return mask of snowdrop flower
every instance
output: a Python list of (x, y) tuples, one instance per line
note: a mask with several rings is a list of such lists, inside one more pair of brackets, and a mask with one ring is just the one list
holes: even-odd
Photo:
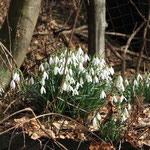
[(79, 47), (78, 52), (79, 55), (83, 55), (83, 49), (82, 51), (81, 47)]
[(67, 91), (70, 92), (70, 91), (74, 91), (73, 87), (70, 85), (67, 86)]
[(43, 71), (42, 72), (44, 71), (44, 67), (42, 63), (39, 67), (39, 71)]
[(46, 71), (44, 71), (43, 76), (44, 81), (46, 79), (48, 79), (48, 75)]
[(73, 73), (71, 67), (69, 70), (69, 73), (72, 77)]
[(72, 96), (77, 95), (79, 95), (79, 91), (78, 93), (77, 89), (74, 89), (72, 92)]
[(101, 115), (98, 113), (93, 119), (93, 125), (94, 127), (98, 127), (100, 125), (98, 124), (101, 119)]
[(64, 82), (62, 89), (63, 91), (67, 91), (67, 84)]
[(123, 83), (123, 78), (120, 76), (119, 75), (116, 86), (118, 89), (119, 90), (123, 91), (124, 93), (125, 89)]
[(129, 84), (128, 80), (126, 79), (125, 81), (125, 85), (128, 86)]
[(142, 80), (143, 80), (143, 77), (139, 74), (138, 73), (137, 80), (137, 81)]
[(86, 77), (88, 83), (92, 82), (92, 78), (87, 72)]
[(58, 67), (55, 67), (54, 70), (54, 75), (56, 75), (60, 72)]
[(70, 80), (70, 84), (75, 84), (75, 82), (74, 78), (71, 77)]
[(124, 102), (122, 101), (124, 100), (128, 100), (122, 95), (120, 98), (120, 103)]
[(102, 118), (100, 114), (101, 113), (97, 113), (97, 119), (100, 121)]
[(54, 62), (56, 64), (58, 64), (59, 60), (60, 59), (56, 56), (55, 55)]
[(82, 70), (83, 72), (84, 68), (82, 63), (79, 63), (79, 68), (81, 72)]
[(32, 85), (34, 84), (34, 80), (32, 76), (29, 81), (29, 84)]
[(128, 116), (129, 114), (128, 110), (127, 109), (126, 107), (124, 110), (125, 115)]
[(76, 87), (77, 91), (81, 85), (77, 82)]
[(100, 93), (100, 98), (103, 99), (106, 97), (106, 93), (102, 90), (101, 95)]
[(41, 95), (42, 94), (46, 94), (46, 90), (43, 85), (40, 90)]
[(113, 75), (114, 74), (114, 70), (111, 66), (109, 69), (110, 74)]
[(68, 57), (67, 61), (67, 65), (71, 64), (72, 61), (70, 57)]
[(3, 95), (1, 94), (5, 92), (4, 91), (2, 87), (0, 87), (0, 95)]
[(15, 73), (13, 76), (13, 80), (17, 82), (21, 81), (20, 80), (20, 77), (18, 73)]
[(124, 113), (122, 117), (122, 122), (126, 121), (127, 119)]
[(91, 68), (90, 71), (93, 76), (94, 76), (95, 73), (93, 68)]
[(45, 62), (44, 65), (45, 69), (48, 69), (49, 67), (49, 66), (48, 62)]
[(71, 78), (69, 74), (67, 74), (66, 77), (66, 81), (70, 81)]
[(131, 108), (132, 108), (130, 102), (128, 105), (128, 109), (130, 112)]
[(50, 57), (49, 60), (49, 65), (53, 65), (54, 63), (54, 61), (52, 57)]
[(15, 89), (16, 85), (15, 81), (13, 79), (10, 84), (10, 87), (13, 89)]
[(100, 63), (100, 59), (97, 57), (93, 59), (94, 66), (98, 66)]
[(84, 56), (84, 60), (85, 62), (90, 61), (90, 59), (88, 55), (89, 54), (85, 54)]
[(97, 76), (94, 76), (94, 81), (95, 83), (99, 83), (99, 80)]
[(134, 80), (134, 84), (133, 82), (134, 86), (136, 86), (137, 88), (138, 84), (137, 80)]
[(113, 102), (117, 103), (118, 101), (116, 97), (117, 96), (113, 96), (112, 101), (113, 99)]
[(83, 78), (80, 78), (80, 85), (83, 85), (84, 83)]

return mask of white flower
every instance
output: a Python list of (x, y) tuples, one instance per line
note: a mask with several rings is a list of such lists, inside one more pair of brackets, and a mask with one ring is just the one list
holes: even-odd
[(100, 93), (100, 98), (103, 99), (106, 97), (106, 93), (102, 90), (101, 95)]
[(52, 65), (54, 64), (54, 61), (52, 57), (50, 57), (49, 60), (49, 64)]
[(20, 80), (20, 77), (18, 73), (15, 73), (13, 76), (13, 80), (17, 82), (21, 81)]
[(74, 78), (71, 77), (69, 82), (71, 83), (69, 84), (75, 84), (75, 82)]
[(124, 113), (122, 117), (122, 122), (126, 121), (127, 119)]
[(15, 81), (13, 79), (10, 84), (10, 87), (13, 89), (15, 89), (16, 85)]
[(87, 72), (86, 77), (88, 83), (91, 82), (92, 82), (92, 78)]
[(55, 55), (54, 62), (56, 64), (58, 64), (59, 60), (60, 59), (56, 56)]
[(72, 92), (72, 96), (77, 95), (79, 95), (79, 91), (78, 93), (77, 89), (74, 89)]
[(54, 70), (54, 75), (56, 75), (60, 72), (58, 67), (55, 67)]
[(68, 57), (67, 61), (67, 65), (71, 64), (72, 61), (70, 57)]
[(90, 59), (88, 55), (86, 53), (84, 56), (84, 60), (85, 62), (90, 61)]
[(111, 66), (109, 69), (110, 74), (113, 75), (114, 74), (114, 70)]
[(34, 84), (34, 80), (32, 76), (29, 81), (29, 84), (32, 85)]
[(81, 72), (82, 70), (83, 72), (84, 68), (82, 63), (79, 63), (79, 68)]
[(93, 121), (93, 126), (96, 127), (98, 127), (97, 118), (95, 116), (93, 120), (92, 123)]
[(99, 126), (99, 122), (101, 119), (102, 118), (100, 114), (98, 113), (93, 119), (93, 125), (94, 127), (98, 127)]
[(123, 91), (124, 93), (125, 89), (123, 83), (123, 79), (120, 75), (117, 80), (117, 82), (116, 86), (118, 89), (119, 90)]
[(69, 74), (67, 74), (66, 77), (66, 81), (70, 81), (71, 78)]
[(128, 80), (126, 79), (125, 81), (125, 85), (128, 86), (129, 84)]
[(48, 75), (46, 71), (44, 71), (43, 76), (44, 81), (46, 79), (48, 79)]
[(77, 82), (76, 87), (77, 91), (81, 85)]
[(139, 74), (138, 73), (137, 80), (137, 81), (142, 80), (143, 80), (143, 77)]
[(80, 78), (80, 85), (83, 85), (84, 83), (83, 78)]
[(101, 113), (97, 113), (97, 119), (100, 121), (102, 118), (100, 114)]
[(128, 105), (128, 109), (130, 112), (131, 108), (132, 108), (130, 102)]
[(63, 91), (67, 91), (67, 84), (64, 82), (62, 89)]
[(134, 80), (134, 84), (133, 82), (134, 86), (138, 86), (138, 84), (137, 80)]
[(93, 76), (94, 76), (95, 73), (93, 68), (91, 68), (90, 71)]
[(113, 96), (112, 101), (113, 99), (113, 102), (117, 103), (118, 100), (117, 100), (116, 96)]
[(44, 71), (43, 76), (44, 81), (46, 79), (48, 79), (48, 75), (46, 71)]
[(70, 92), (70, 91), (74, 91), (73, 87), (70, 85), (67, 86), (67, 91)]
[(46, 94), (46, 90), (43, 85), (40, 90), (41, 95), (42, 94)]
[(128, 110), (127, 109), (126, 107), (124, 110), (125, 115), (128, 116), (129, 114)]
[(94, 66), (96, 66), (100, 65), (100, 59), (97, 57), (93, 59)]
[(42, 72), (44, 71), (44, 67), (42, 63), (39, 67), (39, 71), (43, 71)]
[(49, 66), (48, 62), (45, 62), (44, 65), (45, 69), (48, 69), (49, 67)]
[(99, 80), (97, 76), (94, 76), (94, 81), (95, 83), (99, 83)]
[(2, 87), (0, 87), (0, 95), (3, 95), (1, 94), (5, 92), (4, 91)]
[(78, 52), (79, 55), (83, 55), (84, 54), (82, 49), (80, 48), (82, 47), (79, 47)]
[(71, 67), (69, 70), (69, 73), (72, 77), (73, 73)]
[(128, 100), (122, 95), (120, 98), (120, 103), (124, 102), (122, 101), (124, 100)]

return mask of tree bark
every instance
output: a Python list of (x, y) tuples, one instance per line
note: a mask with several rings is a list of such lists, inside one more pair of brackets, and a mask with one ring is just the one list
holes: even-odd
[[(23, 62), (27, 52), (27, 50), (31, 41), (32, 35), (36, 24), (40, 9), (41, 1), (42, 0), (11, 0), (11, 2), (8, 14), (8, 23), (5, 19), (5, 22), (0, 33), (0, 39), (9, 50), (11, 52), (12, 52), (13, 57), (16, 62), (18, 68), (20, 67)], [(4, 59), (4, 60), (3, 62), (1, 59), (0, 64), (0, 83), (1, 87), (5, 88), (9, 83), (11, 78), (11, 72), (9, 67), (4, 64), (4, 62), (5, 61), (6, 64), (8, 64), (8, 62), (6, 62), (6, 58), (4, 53), (2, 54), (2, 50), (0, 48), (1, 52), (1, 53), (0, 53)]]
[(105, 37), (106, 19), (106, 7), (105, 9), (106, 1), (104, 0), (89, 0), (89, 2), (87, 2), (88, 20), (88, 49), (89, 55), (94, 56), (92, 55), (97, 54), (103, 57), (105, 57)]

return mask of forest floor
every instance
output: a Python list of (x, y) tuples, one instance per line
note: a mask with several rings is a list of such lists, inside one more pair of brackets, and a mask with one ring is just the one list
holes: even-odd
[[(16, 136), (16, 132), (26, 133), (34, 140), (38, 139), (40, 142), (36, 143), (30, 141), (28, 148), (23, 148), (30, 150), (33, 145), (37, 145), (32, 149), (40, 149), (40, 143), (44, 143), (45, 149), (50, 149), (50, 146), (48, 146), (49, 140), (44, 140), (52, 138), (54, 142), (50, 144), (56, 148), (52, 149), (59, 149), (58, 147), (62, 147), (60, 149), (64, 149), (63, 144), (67, 147), (69, 147), (68, 150), (73, 149), (78, 149), (79, 145), (79, 149), (102, 150), (119, 149), (117, 150), (130, 149), (149, 149), (150, 145), (149, 129), (150, 127), (150, 117), (149, 113), (150, 109), (149, 103), (143, 107), (145, 108), (141, 107), (142, 103), (134, 104), (135, 109), (137, 114), (132, 116), (137, 117), (132, 125), (128, 125), (128, 129), (130, 130), (124, 139), (120, 139), (115, 148), (112, 143), (98, 142), (97, 141), (98, 138), (95, 131), (88, 131), (87, 127), (85, 127), (82, 119), (80, 118), (76, 121), (70, 118), (63, 122), (62, 120), (53, 123), (54, 130), (50, 129), (48, 121), (43, 124), (35, 119), (31, 120), (28, 118), (36, 117), (33, 111), (33, 107), (29, 108), (27, 104), (22, 102), (24, 98), (21, 94), (21, 96), (8, 90), (10, 96), (9, 100), (1, 98), (0, 102), (0, 136), (13, 130), (8, 138), (11, 142), (8, 144), (8, 141), (5, 145), (13, 145), (14, 147), (16, 141), (11, 140)], [(77, 8), (77, 4), (73, 1), (66, 0), (62, 1), (56, 0), (55, 1), (43, 0), (42, 2), (41, 11), (38, 20), (28, 52), (24, 62), (21, 69), (25, 77), (30, 76), (33, 72), (37, 77), (39, 73), (39, 65), (46, 60), (48, 60), (49, 56), (63, 49), (68, 46), (72, 27), (75, 19)], [(73, 38), (70, 44), (72, 48), (76, 49), (80, 46), (86, 53), (88, 50), (88, 41), (86, 9), (84, 5), (77, 20), (77, 21)], [(121, 72), (121, 60), (108, 48), (106, 43), (106, 61), (110, 66), (114, 67), (116, 72)], [(127, 78), (136, 75), (136, 70), (135, 68), (136, 62), (132, 60), (137, 60), (138, 53), (133, 52), (129, 52), (127, 56), (128, 63), (127, 64), (127, 68), (125, 73)], [(6, 12), (9, 5), (10, 0), (7, 0), (6, 3), (0, 2), (1, 7), (3, 7), (3, 12)], [(49, 128), (48, 132), (40, 131), (41, 126), (44, 128)], [(91, 138), (87, 138), (85, 135), (85, 132), (89, 132), (89, 134), (92, 134)], [(59, 133), (62, 124), (64, 125), (64, 129), (62, 133)], [(3, 14), (0, 18), (0, 25), (2, 25), (3, 19)], [(143, 66), (141, 69), (141, 74), (144, 73), (145, 68)], [(17, 150), (21, 149), (22, 144), (18, 145), (21, 146), (13, 149)], [(63, 143), (60, 139), (71, 140)], [(2, 118), (7, 118), (6, 122), (1, 121)], [(11, 114), (17, 113), (16, 116), (11, 117)], [(23, 139), (27, 135), (21, 135)], [(121, 55), (123, 54), (120, 51), (117, 52)], [(72, 149), (68, 143), (70, 143), (73, 148)], [(0, 145), (0, 150), (4, 150), (1, 147)], [(87, 139), (87, 143), (81, 141), (86, 141)], [(50, 138), (48, 134), (52, 136)], [(72, 121), (67, 121), (70, 119)]]

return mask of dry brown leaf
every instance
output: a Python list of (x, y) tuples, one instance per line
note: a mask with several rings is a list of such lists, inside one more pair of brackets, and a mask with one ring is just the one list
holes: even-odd
[(113, 147), (110, 143), (102, 142), (101, 143), (95, 142), (91, 142), (89, 149), (90, 150), (115, 150), (115, 148), (113, 148)]

